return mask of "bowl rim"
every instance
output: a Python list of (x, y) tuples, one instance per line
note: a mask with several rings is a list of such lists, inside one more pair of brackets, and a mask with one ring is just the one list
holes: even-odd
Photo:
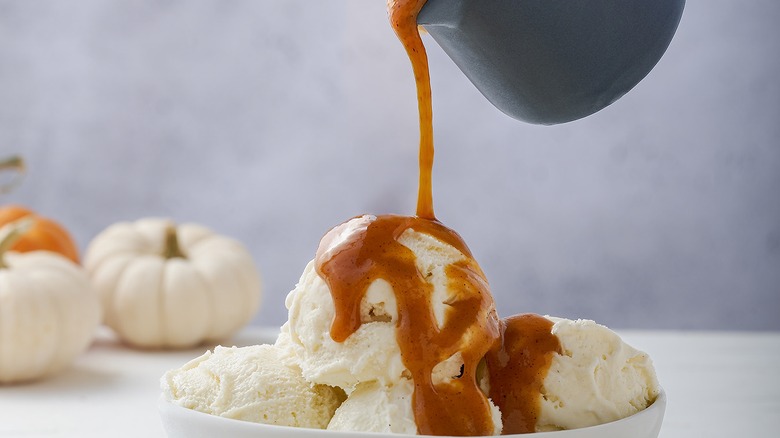
[[(204, 419), (208, 417), (208, 421), (220, 422), (232, 428), (239, 428), (246, 431), (255, 431), (259, 433), (264, 429), (268, 432), (289, 432), (293, 429), (298, 437), (322, 437), (328, 435), (337, 434), (341, 436), (354, 437), (369, 435), (375, 438), (392, 438), (404, 434), (377, 432), (342, 431), (275, 425), (245, 421), (206, 413), (181, 406), (167, 399), (164, 394), (160, 394), (158, 406), (160, 415), (164, 419), (167, 415), (188, 416), (193, 419)], [(597, 432), (604, 429), (610, 429), (625, 423), (636, 421), (648, 416), (664, 414), (667, 402), (667, 396), (665, 390), (661, 387), (657, 396), (653, 403), (643, 410), (622, 419), (583, 428), (526, 434), (501, 435), (506, 437), (564, 438), (584, 431)], [(448, 437), (444, 438), (461, 438), (459, 437)]]

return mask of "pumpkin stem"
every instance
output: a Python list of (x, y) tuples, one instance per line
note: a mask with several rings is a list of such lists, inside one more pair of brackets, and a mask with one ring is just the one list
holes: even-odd
[(24, 161), (21, 157), (16, 155), (0, 160), (0, 171), (5, 171), (10, 170), (16, 172), (16, 176), (6, 183), (0, 185), (0, 194), (10, 193), (20, 182), (25, 173), (26, 169)]
[(163, 251), (163, 255), (166, 259), (179, 258), (187, 258), (186, 256), (180, 247), (177, 235), (176, 228), (175, 224), (168, 224), (165, 229), (165, 246)]
[(8, 268), (3, 259), (4, 254), (13, 247), (13, 246), (32, 226), (34, 220), (28, 216), (9, 223), (0, 228), (0, 269), (4, 269)]

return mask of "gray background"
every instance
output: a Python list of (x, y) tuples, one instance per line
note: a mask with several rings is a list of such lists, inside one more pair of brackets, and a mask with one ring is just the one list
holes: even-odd
[[(23, 203), (66, 224), (84, 248), (93, 236), (114, 221), (158, 215), (199, 222), (244, 241), (255, 256), (265, 280), (265, 300), (254, 324), (278, 325), (286, 318), (283, 302), (326, 229), (360, 212), (412, 214), (415, 205), (417, 136), (416, 104), (410, 64), (386, 21), (384, 0), (119, 1), (89, 0), (79, 2), (0, 0), (0, 155), (22, 152), (30, 168), (23, 186), (1, 201)], [(780, 330), (780, 30), (780, 3), (775, 0), (689, 0), (678, 32), (664, 58), (644, 81), (617, 103), (586, 119), (555, 127), (532, 126), (512, 120), (490, 106), (429, 37), (437, 151), (434, 178), (437, 216), (466, 239), (489, 277), (500, 314), (531, 312), (590, 318), (615, 327)]]

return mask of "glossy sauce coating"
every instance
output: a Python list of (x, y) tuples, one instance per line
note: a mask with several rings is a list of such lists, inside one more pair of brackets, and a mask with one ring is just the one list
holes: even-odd
[(503, 434), (534, 433), (541, 405), (542, 386), (552, 361), (553, 354), (562, 352), (559, 340), (551, 331), (554, 323), (550, 320), (539, 315), (531, 314), (523, 314), (509, 317), (501, 321), (501, 340), (486, 357), (490, 380), (490, 397), (502, 412)]
[[(360, 304), (370, 284), (380, 278), (390, 283), (396, 296), (398, 317), (396, 335), (404, 364), (414, 380), (413, 409), (419, 433), (427, 435), (491, 435), (494, 428), (487, 396), (480, 390), (477, 381), (477, 365), (498, 338), (498, 322), (492, 298), (482, 272), (462, 240), (456, 233), (433, 220), (418, 217), (378, 216), (365, 230), (355, 232), (332, 253), (321, 247), (315, 260), (317, 272), (329, 286), (335, 307), (335, 315), (329, 335), (336, 341), (341, 343), (361, 326)], [(408, 229), (427, 234), (458, 249), (465, 256), (464, 260), (446, 267), (449, 291), (456, 291), (456, 299), (449, 301), (443, 327), (438, 327), (431, 300), (433, 287), (417, 269), (415, 253), (398, 242), (398, 237)], [(434, 367), (457, 352), (462, 354), (464, 364), (461, 375), (447, 382), (434, 384), (432, 374)]]

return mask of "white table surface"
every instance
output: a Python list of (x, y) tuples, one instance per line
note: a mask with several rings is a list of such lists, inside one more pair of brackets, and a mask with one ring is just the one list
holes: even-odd
[[(653, 358), (660, 381), (668, 394), (668, 405), (661, 438), (780, 437), (780, 333), (681, 332), (661, 331), (620, 331), (621, 335), (632, 345), (648, 352)], [(177, 352), (137, 351), (119, 344), (108, 331), (100, 331), (94, 345), (67, 370), (47, 380), (25, 385), (0, 386), (0, 437), (165, 437), (157, 412), (160, 376), (168, 369), (177, 367), (202, 353), (206, 347)], [(251, 328), (240, 333), (233, 341), (238, 346), (273, 341), (277, 329)]]

